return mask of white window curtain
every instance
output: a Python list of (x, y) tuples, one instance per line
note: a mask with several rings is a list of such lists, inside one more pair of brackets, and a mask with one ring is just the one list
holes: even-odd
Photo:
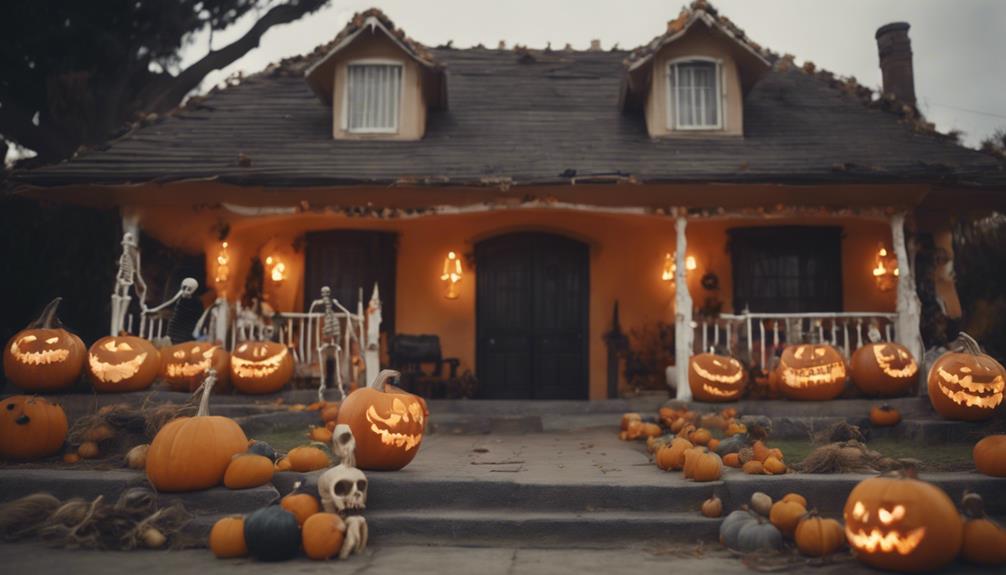
[(672, 105), (675, 121), (674, 128), (692, 128), (713, 129), (721, 127), (721, 109), (720, 68), (718, 63), (705, 61), (691, 61), (678, 63), (671, 66), (669, 77), (671, 85)]
[(402, 67), (395, 64), (350, 64), (348, 68), (347, 99), (347, 129), (351, 132), (393, 132), (398, 130)]

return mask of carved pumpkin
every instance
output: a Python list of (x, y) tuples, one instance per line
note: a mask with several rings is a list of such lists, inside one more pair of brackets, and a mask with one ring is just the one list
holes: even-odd
[(337, 555), (341, 549), (346, 531), (345, 523), (339, 515), (332, 513), (316, 513), (305, 521), (302, 528), (302, 546), (307, 557), (313, 560), (326, 560)]
[(233, 420), (226, 417), (209, 415), (209, 398), (213, 386), (210, 379), (204, 383), (199, 409), (195, 417), (180, 417), (169, 422), (158, 431), (148, 451), (146, 470), (147, 477), (157, 490), (168, 492), (192, 491), (210, 488), (221, 483), (234, 455), (246, 452), (249, 442), (240, 426)]
[(203, 342), (185, 342), (161, 349), (162, 367), (161, 376), (174, 391), (193, 392), (199, 387), (207, 371), (211, 367), (215, 368), (218, 377), (215, 392), (226, 392), (229, 387), (229, 377), (230, 355), (222, 346)]
[(698, 401), (721, 402), (738, 400), (746, 387), (747, 380), (747, 373), (741, 363), (732, 357), (722, 356), (710, 353), (702, 353), (694, 356), (690, 359), (688, 377), (690, 386), (694, 399)]
[(966, 334), (960, 333), (966, 349), (961, 352), (948, 352), (939, 357), (933, 364), (928, 375), (928, 392), (933, 408), (945, 418), (957, 420), (976, 421), (987, 419), (996, 414), (998, 407), (1002, 404), (1006, 385), (1006, 369), (993, 358), (982, 353), (976, 341)]
[(78, 379), (84, 364), (85, 346), (79, 337), (62, 328), (55, 312), (62, 298), (56, 298), (45, 307), (40, 317), (25, 329), (17, 333), (8, 341), (3, 354), (3, 365), (6, 378), (17, 387), (27, 391), (38, 392), (58, 391), (72, 386)]
[(256, 341), (252, 342), (242, 342), (232, 353), (230, 367), (231, 382), (236, 389), (246, 394), (260, 394), (275, 393), (284, 387), (292, 377), (294, 369), (293, 358), (288, 348), (283, 344), (267, 341)]
[(358, 468), (366, 470), (398, 470), (407, 465), (415, 456), (420, 446), (428, 413), (425, 402), (420, 398), (385, 382), (388, 378), (399, 376), (398, 372), (391, 370), (382, 370), (368, 387), (358, 389), (349, 394), (343, 402), (338, 415), (338, 424), (348, 424), (356, 440), (356, 462)]
[(19, 395), (7, 398), (0, 403), (0, 458), (22, 460), (37, 459), (55, 454), (61, 449), (67, 437), (68, 425), (65, 413), (59, 405), (50, 403), (45, 398)]
[(866, 344), (855, 351), (851, 357), (850, 370), (853, 384), (867, 396), (888, 397), (905, 394), (916, 380), (918, 372), (918, 363), (906, 347), (895, 342), (879, 342)]
[(973, 458), (978, 471), (986, 475), (997, 477), (1006, 477), (1006, 435), (991, 435), (984, 438), (977, 442), (973, 449)]
[(134, 336), (123, 335), (121, 336), (106, 336), (96, 341), (89, 350), (87, 368), (90, 380), (95, 390), (99, 392), (123, 392), (144, 390), (150, 386), (160, 371), (160, 354), (149, 340)]
[(957, 509), (946, 493), (934, 485), (905, 476), (881, 476), (861, 481), (851, 492), (844, 507), (845, 530), (847, 539), (859, 560), (873, 567), (904, 572), (915, 572), (937, 570), (949, 563), (957, 556), (962, 544), (962, 521)]
[(248, 553), (244, 535), (244, 518), (240, 516), (230, 516), (218, 520), (213, 526), (209, 536), (209, 546), (216, 557), (222, 559), (226, 558), (245, 557)]
[(780, 380), (779, 389), (786, 398), (798, 400), (831, 400), (842, 393), (846, 379), (846, 365), (838, 350), (828, 344), (799, 344), (789, 346), (784, 350), (779, 363)]

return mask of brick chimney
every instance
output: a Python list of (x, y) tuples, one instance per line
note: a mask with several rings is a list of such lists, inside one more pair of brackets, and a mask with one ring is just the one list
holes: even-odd
[(914, 106), (916, 102), (911, 44), (908, 34), (910, 26), (907, 22), (896, 22), (884, 25), (877, 30), (875, 36), (878, 46), (880, 68), (882, 72), (883, 91), (895, 95), (899, 100)]

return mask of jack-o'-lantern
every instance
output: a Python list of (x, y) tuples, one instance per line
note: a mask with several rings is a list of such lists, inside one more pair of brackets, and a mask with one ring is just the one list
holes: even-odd
[(938, 570), (956, 557), (962, 546), (962, 520), (954, 504), (944, 491), (934, 485), (903, 475), (883, 476), (862, 480), (850, 493), (844, 508), (845, 531), (848, 542), (860, 561), (877, 568), (906, 572)]
[(0, 403), (0, 457), (7, 459), (27, 460), (40, 458), (55, 454), (61, 449), (67, 436), (68, 424), (65, 413), (59, 405), (50, 403), (45, 398), (19, 395), (7, 398)]
[(689, 385), (695, 400), (715, 402), (726, 401), (733, 401), (739, 399), (747, 382), (747, 373), (741, 363), (732, 357), (722, 356), (710, 353), (704, 353), (693, 356), (689, 363)]
[(933, 364), (928, 375), (928, 393), (934, 409), (944, 417), (949, 419), (971, 421), (977, 421), (991, 418), (1003, 402), (1006, 385), (1006, 369), (993, 358), (983, 353), (975, 340), (966, 334), (961, 332), (960, 339), (964, 344), (964, 350), (960, 352), (948, 352), (939, 357)]
[(119, 336), (107, 336), (96, 341), (89, 349), (87, 367), (90, 381), (97, 392), (123, 392), (143, 390), (150, 386), (159, 373), (161, 360), (159, 351), (147, 340), (136, 336), (123, 335)]
[(294, 367), (293, 358), (288, 348), (284, 344), (268, 341), (250, 341), (240, 343), (232, 354), (230, 365), (231, 382), (236, 389), (246, 394), (263, 394), (277, 392), (285, 386), (293, 375)]
[(398, 372), (391, 370), (382, 370), (370, 385), (350, 393), (342, 403), (337, 422), (349, 425), (356, 440), (356, 463), (358, 468), (366, 470), (398, 470), (407, 465), (415, 456), (421, 444), (428, 410), (424, 401), (418, 397), (387, 383), (388, 379), (399, 376)]
[(3, 365), (6, 378), (16, 386), (27, 391), (42, 392), (63, 390), (73, 385), (78, 379), (84, 364), (85, 346), (78, 336), (62, 328), (55, 312), (62, 298), (56, 298), (45, 307), (39, 318), (23, 330), (17, 333), (8, 341), (3, 354)]
[(907, 392), (915, 380), (918, 373), (918, 363), (906, 347), (895, 342), (878, 342), (864, 345), (854, 352), (851, 359), (850, 370), (853, 384), (867, 396), (888, 397), (901, 395)]
[(218, 375), (217, 383), (214, 387), (214, 391), (221, 392), (226, 391), (229, 387), (229, 373), (230, 355), (222, 346), (203, 342), (187, 342), (161, 349), (162, 365), (162, 377), (174, 391), (192, 392), (199, 387), (208, 369), (213, 367)]
[(786, 398), (798, 400), (828, 400), (833, 399), (843, 392), (847, 374), (846, 365), (838, 350), (828, 344), (798, 344), (789, 346), (784, 350), (779, 362), (779, 389)]

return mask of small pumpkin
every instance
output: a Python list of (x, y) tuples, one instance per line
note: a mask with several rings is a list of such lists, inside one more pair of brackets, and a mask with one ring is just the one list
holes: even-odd
[(213, 525), (209, 537), (209, 547), (216, 557), (221, 559), (243, 557), (249, 553), (245, 542), (244, 529), (244, 518), (238, 515), (221, 518)]
[(743, 434), (747, 433), (746, 425), (735, 420), (729, 422), (726, 428), (725, 433), (726, 436), (731, 436)]
[(127, 392), (147, 389), (159, 374), (161, 362), (160, 352), (148, 340), (132, 335), (105, 336), (93, 343), (88, 352), (87, 371), (94, 390), (98, 392)]
[(701, 446), (695, 446), (685, 450), (683, 456), (684, 456), (683, 475), (685, 479), (692, 479), (694, 474), (695, 467), (699, 456), (705, 452), (705, 448)]
[(798, 522), (794, 535), (794, 539), (799, 551), (805, 555), (813, 557), (821, 557), (835, 553), (845, 545), (845, 534), (842, 526), (836, 519), (822, 518), (812, 513)]
[(173, 391), (194, 392), (202, 382), (209, 368), (214, 368), (218, 377), (215, 392), (226, 392), (229, 388), (229, 376), (230, 354), (220, 345), (211, 344), (203, 341), (190, 341), (167, 347), (161, 350), (162, 367), (161, 376)]
[(760, 475), (765, 473), (765, 471), (762, 462), (753, 459), (743, 464), (742, 470), (745, 474)]
[(340, 407), (340, 402), (325, 402), (320, 409), (320, 417), (324, 423), (334, 422), (338, 419), (338, 415)]
[(227, 468), (224, 477), (224, 485), (230, 489), (244, 489), (257, 487), (269, 483), (272, 479), (274, 470), (272, 461), (261, 455), (244, 453), (234, 456)]
[(753, 552), (761, 550), (779, 550), (783, 545), (782, 535), (776, 527), (763, 518), (746, 510), (739, 510), (732, 513), (722, 522), (720, 530), (720, 539), (723, 544), (732, 549), (743, 552)]
[(702, 452), (696, 457), (691, 477), (694, 481), (701, 482), (715, 481), (720, 479), (722, 472), (722, 460), (718, 454), (711, 452)]
[(293, 356), (284, 344), (268, 341), (248, 341), (240, 343), (231, 355), (230, 368), (230, 379), (232, 384), (238, 391), (248, 394), (263, 394), (274, 393), (280, 390), (290, 381), (294, 371)]
[(274, 466), (275, 470), (279, 472), (291, 470), (291, 464), (288, 458), (282, 457), (276, 461)]
[(995, 522), (986, 517), (984, 510), (984, 503), (979, 495), (974, 493), (965, 493), (962, 503), (967, 518), (964, 525), (962, 555), (964, 559), (972, 563), (989, 566), (1001, 566), (1006, 565), (1006, 531)]
[(786, 493), (781, 499), (781, 501), (794, 502), (798, 503), (805, 508), (807, 507), (807, 501), (804, 496), (797, 493)]
[(129, 450), (126, 455), (126, 459), (127, 467), (139, 470), (145, 469), (147, 456), (149, 449), (149, 444), (141, 444), (135, 446)]
[(63, 457), (64, 463), (70, 464), (74, 464), (79, 462), (82, 458), (76, 453), (66, 453)]
[(286, 458), (290, 463), (290, 470), (298, 472), (308, 472), (329, 467), (331, 463), (327, 454), (322, 450), (313, 446), (301, 446), (293, 449), (287, 454)]
[(164, 425), (157, 433), (148, 451), (145, 474), (158, 491), (172, 492), (202, 490), (218, 485), (222, 482), (233, 455), (246, 452), (249, 442), (240, 426), (231, 418), (209, 415), (209, 398), (213, 386), (211, 378), (204, 382), (200, 405), (196, 416), (177, 418)]
[(739, 361), (731, 357), (718, 355), (711, 353), (703, 353), (692, 356), (689, 361), (688, 380), (689, 386), (696, 401), (724, 402), (738, 400), (746, 387), (747, 380), (747, 372)]
[(63, 408), (41, 397), (19, 395), (9, 397), (0, 403), (0, 459), (32, 460), (54, 455), (60, 451), (66, 439), (68, 431), (68, 422)]
[(902, 416), (898, 410), (887, 404), (883, 404), (880, 406), (875, 406), (871, 408), (869, 415), (869, 419), (872, 425), (878, 427), (887, 427), (896, 425), (901, 422)]
[(701, 507), (701, 511), (704, 517), (715, 518), (722, 516), (723, 508), (722, 501), (715, 494), (712, 497), (704, 501)]
[(630, 424), (635, 421), (642, 422), (642, 416), (638, 413), (633, 412), (631, 413), (626, 413), (622, 415), (620, 423), (620, 431), (628, 431)]
[(754, 459), (760, 462), (764, 462), (771, 454), (769, 449), (763, 441), (757, 439), (752, 445)]
[(306, 520), (315, 514), (320, 512), (320, 504), (317, 496), (303, 489), (303, 483), (299, 481), (295, 484), (293, 491), (289, 494), (283, 497), (279, 505), (294, 515), (299, 525), (303, 525)]
[(8, 381), (21, 389), (31, 392), (47, 392), (64, 390), (72, 386), (78, 380), (84, 365), (85, 346), (79, 337), (63, 328), (56, 314), (61, 298), (57, 297), (46, 306), (38, 318), (23, 330), (18, 332), (8, 341), (3, 354), (4, 373)]
[(804, 506), (794, 501), (783, 501), (781, 500), (774, 503), (770, 509), (769, 518), (772, 524), (780, 530), (785, 535), (789, 537), (793, 536), (799, 522), (807, 512)]
[(702, 428), (698, 428), (691, 433), (688, 438), (692, 443), (699, 445), (707, 445), (712, 438), (711, 433), (709, 430)]
[(640, 431), (640, 437), (659, 437), (663, 433), (662, 430), (658, 424), (648, 422), (644, 422), (641, 426)]
[(973, 459), (978, 471), (983, 474), (995, 477), (1006, 477), (1006, 434), (1000, 434), (996, 435), (990, 435), (978, 441), (973, 448)]
[(249, 443), (248, 452), (254, 454), (261, 455), (275, 462), (277, 458), (277, 454), (270, 444), (262, 441), (253, 440)]
[[(387, 383), (388, 379), (400, 377), (399, 373), (392, 370), (382, 370), (369, 385), (351, 392), (341, 404), (337, 423), (349, 425), (356, 440), (356, 463), (359, 468), (365, 470), (398, 470), (407, 465), (415, 456), (422, 442), (428, 410), (422, 399)], [(660, 434), (658, 425), (656, 435)]]
[(244, 519), (244, 538), (250, 554), (257, 559), (265, 561), (281, 561), (289, 559), (296, 555), (301, 545), (301, 535), (300, 528), (293, 514), (277, 505), (272, 505), (255, 511)]
[(773, 503), (772, 498), (767, 494), (763, 492), (754, 492), (749, 500), (749, 508), (763, 517), (769, 517)]
[(85, 441), (79, 445), (77, 452), (80, 457), (84, 459), (94, 459), (99, 458), (101, 454), (99, 447), (96, 442), (90, 441)]
[(831, 345), (823, 344), (799, 344), (786, 347), (779, 360), (780, 385), (779, 389), (786, 398), (797, 400), (828, 400), (833, 399), (842, 393), (847, 377), (846, 364), (838, 350)]
[(706, 445), (710, 451), (717, 452), (719, 446), (721, 441), (717, 438), (711, 438)]
[(337, 555), (341, 549), (345, 535), (346, 527), (344, 522), (339, 515), (332, 513), (316, 513), (307, 519), (302, 528), (302, 544), (306, 555), (313, 560), (326, 560)]
[(310, 426), (307, 434), (307, 438), (312, 441), (319, 442), (327, 444), (331, 443), (333, 432), (325, 427), (321, 426), (314, 426)]
[(723, 461), (724, 465), (734, 468), (740, 468), (741, 465), (738, 453), (734, 452), (733, 453), (729, 453), (723, 456)]
[(944, 417), (953, 420), (976, 421), (984, 420), (994, 416), (1002, 403), (1006, 392), (1006, 369), (996, 360), (982, 352), (978, 344), (973, 338), (962, 332), (958, 338), (964, 343), (964, 350), (960, 352), (948, 352), (939, 357), (933, 364), (928, 375), (928, 394), (934, 409)]
[(693, 444), (686, 439), (678, 438), (673, 438), (669, 444), (657, 451), (656, 458), (656, 462), (658, 467), (663, 470), (681, 470), (684, 464), (684, 454), (686, 450), (692, 448)]
[(872, 397), (888, 397), (905, 395), (916, 380), (919, 366), (911, 353), (905, 346), (894, 342), (876, 342), (863, 345), (854, 352), (850, 361), (850, 372), (853, 384), (865, 395)]
[(787, 465), (775, 456), (768, 456), (763, 463), (762, 461), (763, 470), (768, 474), (775, 475), (785, 474), (787, 471)]

